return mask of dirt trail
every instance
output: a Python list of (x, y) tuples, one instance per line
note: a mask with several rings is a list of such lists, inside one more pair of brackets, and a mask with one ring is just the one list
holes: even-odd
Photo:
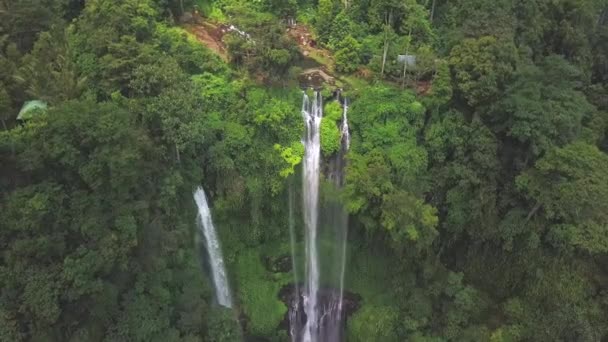
[[(298, 78), (300, 84), (305, 86), (320, 87), (324, 84), (335, 85), (334, 68), (334, 63), (332, 55), (328, 50), (318, 46), (309, 28), (304, 25), (295, 25), (287, 29), (287, 33), (297, 44), (301, 53), (304, 57), (305, 62), (301, 65), (304, 69)], [(232, 29), (227, 24), (214, 24), (206, 21), (202, 18), (198, 17), (190, 23), (182, 25), (186, 30), (195, 36), (198, 41), (219, 55), (225, 61), (229, 60), (228, 52), (223, 40), (223, 36)]]
[(196, 36), (197, 40), (210, 49), (218, 54), (223, 60), (228, 61), (228, 56), (226, 48), (222, 40), (222, 38), (225, 32), (222, 27), (214, 25), (210, 23), (206, 22), (202, 22), (195, 24), (190, 24), (184, 25), (185, 29), (189, 32)]

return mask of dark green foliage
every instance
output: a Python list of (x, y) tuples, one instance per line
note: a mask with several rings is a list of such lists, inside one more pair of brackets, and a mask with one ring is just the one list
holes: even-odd
[(530, 150), (531, 155), (536, 156), (544, 151), (550, 146), (562, 146), (580, 135), (584, 118), (590, 118), (595, 109), (588, 102), (584, 95), (575, 88), (579, 75), (578, 70), (557, 56), (549, 56), (538, 66), (522, 66), (516, 75), (516, 79), (508, 86), (504, 94), (504, 98), (497, 102), (496, 108), (490, 121), (494, 122), (510, 136), (516, 139)]
[(607, 203), (604, 199), (608, 192), (608, 184), (605, 180), (605, 171), (608, 166), (608, 156), (600, 151), (595, 147), (582, 143), (575, 143), (560, 149), (553, 149), (537, 162), (534, 168), (517, 178), (517, 185), (528, 197), (534, 201), (534, 206), (528, 217), (532, 218), (539, 214), (549, 222), (544, 223), (548, 231), (547, 240), (554, 246), (568, 250), (572, 248), (592, 254), (604, 253), (608, 252), (608, 242), (606, 238), (606, 213), (608, 213)]
[[(3, 134), (2, 140), (10, 139), (15, 147), (14, 172), (19, 172), (17, 186), (3, 202), (3, 271), (2, 288), (6, 290), (1, 306), (14, 317), (18, 313), (21, 334), (54, 340), (64, 340), (74, 336), (87, 336), (91, 340), (99, 340), (105, 332), (133, 340), (151, 340), (169, 333), (167, 328), (173, 324), (171, 316), (174, 295), (168, 289), (177, 286), (187, 289), (189, 285), (172, 283), (170, 275), (189, 278), (201, 284), (203, 279), (196, 273), (188, 270), (196, 264), (187, 264), (187, 259), (166, 260), (149, 249), (160, 244), (156, 241), (148, 241), (150, 236), (178, 236), (187, 232), (183, 224), (175, 222), (175, 232), (158, 232), (159, 219), (157, 212), (164, 207), (159, 197), (164, 193), (149, 190), (150, 179), (162, 179), (169, 176), (171, 171), (164, 172), (149, 166), (163, 163), (151, 141), (124, 108), (112, 103), (95, 103), (91, 101), (70, 102), (57, 107), (44, 116), (38, 116), (25, 126)], [(163, 248), (184, 254), (184, 242), (165, 240)], [(144, 331), (134, 330), (140, 323), (139, 318), (156, 322)], [(132, 269), (146, 269), (154, 273), (130, 274)], [(131, 290), (125, 285), (135, 281), (137, 290)], [(35, 323), (35, 328), (24, 330), (24, 326)], [(29, 185), (19, 185), (23, 179), (29, 179)], [(143, 310), (146, 319), (136, 312)], [(146, 288), (157, 292), (151, 296)], [(141, 253), (139, 259), (131, 256)], [(204, 299), (199, 290), (198, 299)], [(155, 306), (159, 311), (147, 309)], [(153, 274), (159, 278), (148, 278)], [(95, 309), (83, 311), (87, 307)]]
[(237, 342), (242, 341), (242, 335), (233, 313), (230, 309), (218, 308), (210, 312), (210, 319), (208, 325), (208, 330), (206, 336), (206, 341), (221, 342)]
[[(296, 43), (286, 32), (286, 18), (309, 24), (329, 72), (339, 72), (336, 82), (348, 99), (352, 144), (347, 156), (345, 187), (336, 195), (350, 212), (345, 289), (361, 296), (358, 311), (348, 318), (346, 334), (350, 341), (404, 341), (427, 342), (468, 341), (605, 341), (608, 337), (608, 155), (608, 7), (605, 0), (456, 1), (334, 0), (223, 0), (209, 1), (169, 0), (84, 1), (0, 0), (0, 341), (241, 341), (245, 337), (281, 341), (289, 339), (280, 326), (288, 309), (278, 296), (281, 288), (293, 281), (293, 273), (268, 264), (289, 255), (288, 183), (299, 199), (303, 125), (300, 110), (302, 94), (294, 85), (301, 55)], [(192, 189), (202, 184), (208, 193), (233, 289), (234, 311), (217, 307), (198, 250)], [(250, 36), (232, 32), (223, 36), (232, 64), (225, 63), (174, 20), (197, 5), (203, 14), (236, 26)], [(321, 126), (323, 166), (339, 150), (342, 109), (337, 102), (327, 102)], [(28, 100), (44, 100), (50, 108), (27, 120), (15, 120), (21, 107)], [(416, 65), (403, 65), (398, 55), (416, 55)], [(327, 101), (335, 89), (326, 86), (322, 94)], [(292, 212), (299, 228), (300, 205)]]
[(358, 313), (357, 318), (351, 322), (352, 327), (349, 331), (349, 341), (367, 341), (377, 339), (381, 339), (382, 341), (395, 342), (400, 340), (396, 332), (399, 325), (398, 318), (398, 314), (394, 308), (389, 306), (381, 307), (365, 306), (360, 313)]
[(517, 58), (515, 46), (507, 41), (500, 41), (490, 35), (476, 39), (466, 39), (460, 44), (454, 47), (450, 54), (449, 63), (453, 70), (456, 87), (470, 106), (483, 105), (490, 102), (495, 101), (514, 71)]

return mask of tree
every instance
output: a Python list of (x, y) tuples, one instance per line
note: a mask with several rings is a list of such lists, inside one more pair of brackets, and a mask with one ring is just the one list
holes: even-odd
[(526, 172), (517, 178), (517, 186), (528, 199), (532, 201), (533, 205), (525, 219), (529, 220), (536, 216), (542, 216), (546, 221), (548, 242), (557, 248), (568, 250), (575, 250), (590, 254), (606, 253), (608, 249), (607, 230), (608, 214), (608, 203), (604, 200), (608, 194), (608, 183), (604, 181), (606, 172), (608, 168), (608, 156), (600, 151), (596, 147), (579, 142), (575, 142), (562, 148), (553, 148), (541, 159), (537, 162), (534, 168)]
[(381, 86), (375, 86), (367, 89), (349, 111), (349, 119), (355, 129), (352, 136), (353, 140), (351, 151), (349, 152), (345, 190), (348, 210), (357, 216), (368, 230), (387, 238), (396, 251), (405, 252), (428, 248), (436, 235), (437, 218), (435, 209), (420, 199), (421, 194), (426, 188), (426, 183), (421, 181), (421, 176), (427, 166), (428, 157), (425, 149), (417, 144), (416, 137), (421, 126), (424, 109), (420, 103), (415, 101), (411, 93)]
[(322, 41), (329, 39), (332, 28), (332, 24), (337, 13), (339, 9), (339, 5), (336, 0), (320, 0), (317, 9), (317, 16), (315, 22), (316, 32)]
[(349, 340), (356, 341), (368, 341), (378, 339), (389, 342), (401, 341), (398, 334), (398, 328), (399, 324), (398, 319), (398, 314), (394, 307), (386, 306), (372, 307), (374, 306), (365, 306), (356, 316), (351, 323), (353, 327), (349, 336)]
[(346, 38), (337, 44), (338, 49), (335, 54), (336, 66), (337, 71), (347, 73), (353, 72), (357, 69), (359, 62), (359, 55), (361, 46), (352, 36), (348, 35)]
[(469, 105), (473, 107), (490, 103), (496, 100), (498, 95), (504, 88), (514, 71), (517, 60), (517, 55), (515, 47), (511, 41), (500, 41), (490, 35), (476, 39), (466, 39), (460, 44), (454, 47), (450, 53), (449, 62), (453, 72), (455, 80), (456, 89)]
[(498, 218), (498, 200), (496, 191), (500, 169), (497, 152), (498, 142), (493, 133), (478, 120), (467, 123), (460, 112), (452, 112), (443, 113), (443, 117), (427, 129), (425, 138), (428, 151), (431, 176), (434, 189), (431, 202), (439, 209), (442, 219), (442, 227), (451, 233), (447, 239), (452, 240), (464, 233), (468, 233), (477, 244), (487, 239), (496, 239), (498, 233), (496, 225)]
[(208, 324), (207, 336), (207, 340), (217, 342), (237, 342), (242, 340), (240, 328), (231, 309), (218, 308), (211, 314), (211, 318)]
[(514, 81), (505, 88), (504, 97), (498, 101), (491, 112), (489, 120), (498, 131), (504, 130), (508, 136), (515, 138), (526, 150), (523, 156), (524, 162), (531, 160), (553, 146), (563, 146), (577, 138), (581, 133), (583, 120), (591, 117), (596, 110), (587, 100), (583, 94), (575, 89), (577, 82), (580, 78), (579, 71), (559, 56), (548, 56), (538, 66), (530, 65), (521, 67), (514, 76)]
[(295, 42), (286, 35), (284, 29), (273, 15), (257, 11), (250, 5), (231, 6), (227, 9), (228, 13), (238, 19), (234, 22), (245, 33), (231, 32), (227, 38), (227, 44), (232, 62), (238, 65), (244, 65), (251, 73), (262, 72), (272, 78), (279, 79), (287, 73), (291, 65), (298, 59), (299, 55)]
[(0, 82), (0, 121), (2, 121), (3, 129), (7, 130), (6, 121), (8, 120), (13, 116), (11, 112), (12, 108), (12, 103), (10, 96), (7, 92), (3, 84)]
[(68, 42), (67, 31), (57, 29), (52, 32), (45, 32), (41, 33), (31, 52), (22, 59), (22, 65), (16, 77), (26, 90), (27, 94), (34, 99), (40, 99), (52, 104), (76, 98), (84, 91), (86, 77), (81, 75), (73, 59), (74, 53)]

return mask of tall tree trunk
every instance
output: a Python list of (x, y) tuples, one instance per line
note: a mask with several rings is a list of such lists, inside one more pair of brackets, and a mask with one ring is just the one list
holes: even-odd
[[(11, 156), (15, 157), (15, 144), (13, 139), (11, 139)], [(4, 119), (1, 119), (2, 125), (5, 131), (9, 130), (8, 129), (6, 125), (6, 123)]]
[(385, 65), (388, 51), (389, 47), (388, 34), (389, 36), (390, 25), (392, 21), (392, 8), (391, 10), (385, 18), (385, 35), (384, 44), (383, 55), (381, 71), (381, 76), (385, 75), (384, 74)]
[(436, 4), (436, 0), (433, 0), (432, 3), (430, 17), (431, 24), (432, 23), (434, 16), (435, 8)]
[(405, 55), (403, 72), (402, 81), (402, 89), (405, 88), (405, 80), (407, 68), (408, 61), (407, 60), (411, 43), (411, 36), (412, 28), (410, 27), (408, 34), (408, 40)]
[(180, 0), (180, 5), (181, 15), (185, 14), (184, 13), (184, 11), (183, 0)]
[(542, 204), (539, 202), (537, 202), (530, 212), (528, 214), (525, 219), (524, 224), (527, 224), (539, 209), (541, 208)]

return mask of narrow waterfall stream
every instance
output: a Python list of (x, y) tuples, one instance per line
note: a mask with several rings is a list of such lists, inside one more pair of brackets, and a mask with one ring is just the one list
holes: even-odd
[[(341, 148), (337, 157), (336, 168), (335, 172), (338, 176), (334, 178), (334, 183), (337, 187), (342, 188), (344, 184), (344, 179), (345, 155), (348, 151), (350, 147), (350, 137), (347, 112), (348, 114), (348, 104), (347, 99), (344, 99), (342, 120), (340, 129), (341, 131)], [(348, 215), (345, 210), (341, 207), (341, 224), (338, 228), (338, 239), (341, 243), (341, 260), (339, 284), (340, 290), (340, 295), (338, 308), (340, 317), (342, 317), (344, 290), (344, 284), (347, 242), (348, 234)]]
[(202, 187), (198, 187), (194, 193), (194, 198), (198, 208), (198, 219), (199, 227), (204, 237), (210, 265), (212, 278), (218, 303), (220, 305), (230, 308), (232, 307), (232, 299), (220, 244), (212, 219), (210, 210), (205, 193)]

